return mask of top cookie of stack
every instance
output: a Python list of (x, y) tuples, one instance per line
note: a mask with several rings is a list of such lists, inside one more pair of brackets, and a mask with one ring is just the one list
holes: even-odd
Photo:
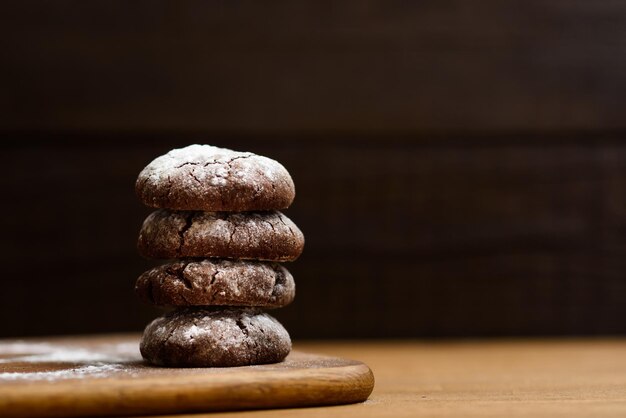
[(239, 152), (206, 145), (192, 145), (187, 147), (173, 150), (155, 159), (140, 173), (136, 183), (136, 192), (144, 204), (151, 207), (175, 210), (215, 211), (235, 212), (284, 209), (290, 206), (295, 196), (295, 186), (287, 170), (277, 161), (247, 152)]

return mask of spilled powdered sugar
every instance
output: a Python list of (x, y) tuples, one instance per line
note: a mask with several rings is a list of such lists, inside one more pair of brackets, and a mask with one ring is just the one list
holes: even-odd
[[(93, 352), (82, 349), (72, 349), (70, 348), (64, 349), (57, 347), (46, 353), (21, 356), (18, 358), (19, 362), (26, 363), (57, 362), (76, 363), (110, 361), (121, 361), (124, 359), (105, 354)], [(4, 358), (0, 360), (0, 364), (5, 363), (14, 362), (15, 358)]]
[(111, 372), (122, 370), (124, 366), (117, 364), (108, 364), (91, 364), (68, 369), (50, 371), (34, 372), (0, 372), (0, 381), (30, 380), (32, 381), (41, 380), (50, 381), (68, 379), (78, 379), (86, 377), (95, 378), (102, 378), (111, 377)]
[(90, 350), (69, 345), (41, 343), (31, 343), (23, 341), (18, 341), (10, 343), (0, 343), (0, 383), (4, 381), (51, 381), (67, 379), (96, 378), (106, 378), (116, 374), (133, 375), (132, 371), (128, 368), (128, 364), (137, 360), (139, 354), (136, 344), (124, 343), (99, 345), (98, 350)]
[(21, 354), (25, 352), (34, 354), (39, 353), (48, 353), (55, 348), (53, 345), (46, 343), (30, 343), (18, 340), (9, 344), (0, 344), (0, 355), (5, 356), (13, 354)]

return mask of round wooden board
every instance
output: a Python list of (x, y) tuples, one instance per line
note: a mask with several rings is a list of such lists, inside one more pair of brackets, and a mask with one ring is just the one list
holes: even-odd
[(293, 351), (283, 363), (230, 368), (161, 368), (149, 366), (142, 361), (138, 349), (138, 336), (104, 336), (26, 340), (0, 340), (0, 417), (31, 417), (154, 414), (328, 405), (360, 402), (366, 400), (374, 387), (374, 378), (370, 369), (362, 362)]

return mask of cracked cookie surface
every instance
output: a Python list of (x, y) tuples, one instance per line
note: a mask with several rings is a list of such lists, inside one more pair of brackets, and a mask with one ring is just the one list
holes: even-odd
[(205, 260), (183, 260), (162, 265), (145, 272), (137, 280), (135, 290), (139, 297), (149, 303), (161, 306), (241, 306), (275, 308), (285, 306), (293, 301), (295, 294), (295, 284), (291, 274), (279, 264), (262, 262), (215, 259)]
[(286, 330), (276, 319), (255, 309), (242, 308), (238, 309), (184, 308), (164, 315), (156, 319), (147, 326), (141, 339), (140, 350), (143, 358), (155, 365), (178, 367), (228, 367), (281, 362), (291, 350), (291, 340)]
[(295, 186), (287, 170), (277, 161), (248, 152), (239, 152), (207, 145), (191, 145), (184, 148), (172, 150), (149, 163), (140, 173), (135, 185), (136, 192), (143, 203), (151, 207), (177, 210), (218, 211), (248, 211), (285, 209), (291, 204), (295, 196)]
[(304, 246), (304, 235), (292, 221), (279, 211), (234, 213), (224, 212), (205, 212), (171, 211), (161, 209), (150, 214), (143, 223), (138, 240), (138, 250), (144, 257), (153, 258), (210, 257), (240, 259), (249, 259), (273, 261), (294, 261), (301, 253)]

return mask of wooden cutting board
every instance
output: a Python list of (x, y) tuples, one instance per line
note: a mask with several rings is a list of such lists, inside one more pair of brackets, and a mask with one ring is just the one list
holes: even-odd
[(0, 417), (27, 417), (150, 414), (311, 406), (353, 403), (366, 400), (374, 387), (374, 378), (370, 369), (362, 362), (293, 351), (283, 363), (267, 365), (226, 368), (162, 368), (149, 366), (142, 361), (138, 348), (139, 336), (103, 336), (26, 340), (0, 340)]

